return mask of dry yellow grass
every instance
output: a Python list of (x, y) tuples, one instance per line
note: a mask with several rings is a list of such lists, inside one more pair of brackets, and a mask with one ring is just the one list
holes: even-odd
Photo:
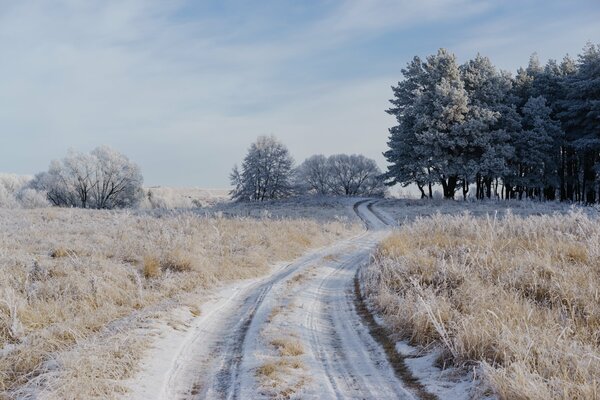
[(266, 377), (267, 378), (274, 379), (275, 375), (279, 369), (280, 366), (277, 363), (273, 362), (268, 362), (258, 367), (256, 372), (258, 376)]
[(291, 358), (284, 358), (272, 361), (267, 361), (257, 368), (255, 373), (260, 382), (262, 394), (270, 398), (284, 399), (301, 398), (298, 394), (306, 382), (303, 376), (298, 374), (304, 366), (300, 360)]
[(437, 216), (419, 220), (402, 228), (381, 244), (374, 262), (365, 273), (367, 294), (390, 327), (402, 337), (417, 345), (440, 344), (446, 350), (441, 362), (480, 367), (490, 388), (503, 399), (600, 399), (600, 221), (580, 213), (566, 215), (519, 217), (510, 215), (500, 220), (467, 216)]
[(357, 232), (357, 228), (340, 222), (320, 223), (311, 220), (223, 218), (208, 218), (189, 213), (168, 213), (160, 214), (63, 209), (0, 210), (0, 344), (2, 351), (0, 362), (0, 399), (43, 392), (43, 398), (112, 398), (123, 389), (118, 382), (132, 375), (146, 345), (133, 332), (144, 320), (185, 302), (190, 293), (197, 293), (229, 280), (253, 277), (267, 272), (271, 263), (295, 258), (310, 247), (318, 247)]
[(301, 343), (299, 341), (287, 338), (278, 338), (280, 339), (275, 339), (271, 341), (271, 345), (275, 347), (279, 352), (280, 355), (285, 357), (288, 356), (298, 356), (304, 354), (304, 350)]
[(58, 247), (52, 251), (50, 255), (53, 258), (58, 258), (65, 257), (69, 256), (71, 252), (68, 250), (62, 247)]
[(143, 274), (146, 279), (151, 279), (160, 277), (161, 271), (160, 261), (158, 258), (151, 256), (146, 256), (143, 260)]

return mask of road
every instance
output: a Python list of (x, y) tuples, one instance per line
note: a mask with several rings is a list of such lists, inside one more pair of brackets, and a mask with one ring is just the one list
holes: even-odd
[(356, 283), (357, 271), (368, 261), (377, 244), (388, 232), (391, 220), (374, 207), (376, 200), (363, 200), (353, 207), (368, 229), (359, 236), (313, 252), (279, 269), (268, 277), (239, 287), (216, 300), (207, 313), (203, 314), (184, 343), (180, 346), (164, 369), (155, 393), (143, 394), (158, 399), (246, 399), (269, 398), (345, 399), (410, 399), (429, 398), (415, 382), (400, 374), (397, 363), (373, 333), (373, 323), (356, 311), (361, 305)]

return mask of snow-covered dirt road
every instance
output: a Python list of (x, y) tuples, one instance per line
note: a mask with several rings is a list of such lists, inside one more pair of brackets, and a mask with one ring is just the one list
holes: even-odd
[(169, 347), (166, 342), (159, 362), (149, 365), (134, 386), (133, 397), (143, 399), (246, 399), (269, 398), (359, 399), (406, 399), (429, 398), (415, 382), (406, 383), (399, 379), (398, 367), (389, 363), (384, 347), (371, 336), (369, 322), (356, 311), (362, 307), (355, 286), (355, 277), (360, 267), (367, 263), (376, 245), (385, 235), (391, 221), (374, 207), (374, 201), (366, 200), (355, 204), (354, 209), (369, 229), (360, 236), (311, 253), (286, 266), (281, 267), (267, 278), (244, 282), (225, 290), (204, 306), (203, 312), (185, 334)]

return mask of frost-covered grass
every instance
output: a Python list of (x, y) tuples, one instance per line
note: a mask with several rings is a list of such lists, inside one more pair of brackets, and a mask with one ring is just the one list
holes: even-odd
[(564, 214), (519, 216), (508, 213), (502, 218), (455, 214), (420, 218), (403, 226), (380, 244), (374, 261), (365, 272), (365, 287), (369, 299), (398, 337), (423, 346), (441, 346), (444, 350), (440, 362), (469, 367), (476, 366), (493, 392), (503, 399), (593, 399), (600, 395), (600, 218), (578, 210)]
[(191, 187), (178, 188), (176, 187), (149, 187), (144, 189), (146, 196), (141, 205), (141, 208), (160, 209), (185, 209), (212, 206), (219, 202), (224, 202), (229, 200), (229, 190), (225, 189), (210, 189)]
[(87, 398), (111, 398), (124, 389), (119, 382), (131, 376), (136, 370), (138, 361), (151, 341), (140, 329), (153, 317), (164, 317), (173, 308), (188, 304), (192, 313), (198, 313), (198, 303), (206, 291), (227, 281), (257, 276), (268, 272), (272, 263), (294, 258), (310, 248), (322, 246), (360, 231), (361, 226), (332, 221), (323, 223), (305, 219), (235, 218), (206, 217), (190, 212), (174, 212), (160, 213), (47, 208), (35, 210), (0, 210), (0, 397)]
[(276, 200), (260, 202), (224, 202), (218, 203), (211, 207), (207, 207), (197, 211), (209, 215), (220, 215), (244, 217), (297, 218), (304, 218), (313, 219), (321, 221), (331, 220), (342, 221), (360, 221), (352, 209), (352, 205), (358, 200), (355, 198), (328, 196), (301, 196), (280, 200)]
[(458, 200), (432, 199), (386, 199), (377, 203), (377, 207), (385, 212), (396, 221), (403, 223), (411, 221), (418, 217), (431, 216), (439, 213), (453, 215), (467, 212), (475, 216), (497, 215), (501, 217), (509, 211), (516, 215), (524, 216), (557, 213), (566, 213), (574, 207), (585, 211), (596, 212), (593, 208), (584, 207), (558, 202), (543, 202), (527, 200), (485, 200), (481, 201), (475, 200), (466, 201)]

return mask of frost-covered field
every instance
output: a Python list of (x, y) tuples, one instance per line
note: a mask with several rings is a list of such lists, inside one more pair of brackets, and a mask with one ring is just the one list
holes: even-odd
[(542, 202), (526, 200), (498, 200), (470, 201), (435, 199), (387, 199), (378, 202), (376, 206), (399, 223), (409, 222), (418, 217), (432, 216), (438, 213), (452, 215), (468, 213), (474, 216), (495, 216), (502, 217), (508, 213), (524, 216), (533, 215), (542, 215), (556, 213), (566, 213), (573, 209), (578, 209), (586, 213), (597, 214), (599, 209), (591, 207), (584, 207), (557, 202)]
[(359, 199), (355, 198), (328, 196), (302, 196), (282, 200), (272, 201), (266, 201), (258, 203), (232, 202), (220, 202), (211, 207), (203, 208), (198, 212), (203, 212), (209, 215), (220, 215), (246, 217), (295, 218), (303, 218), (314, 219), (320, 221), (360, 221), (355, 212), (353, 212), (352, 206)]
[[(273, 263), (293, 259), (310, 248), (323, 246), (362, 230), (360, 226), (337, 221), (319, 222), (314, 219), (234, 218), (206, 217), (197, 212), (105, 211), (73, 209), (46, 208), (33, 210), (0, 209), (0, 345), (2, 349), (0, 361), (0, 397), (41, 396), (45, 398), (65, 398), (114, 397), (122, 388), (120, 382), (136, 372), (138, 361), (153, 340), (144, 329), (154, 319), (168, 319), (171, 310), (184, 306), (194, 315), (207, 292), (224, 282), (266, 274)], [(173, 327), (179, 323), (173, 318)]]
[[(271, 266), (297, 257), (310, 249), (324, 247), (306, 260), (295, 264), (300, 275), (312, 279), (289, 279), (299, 286), (298, 295), (283, 289), (284, 303), (304, 298), (327, 302), (332, 298), (324, 292), (315, 297), (306, 287), (348, 273), (350, 283), (361, 246), (341, 250), (331, 244), (364, 231), (353, 208), (359, 199), (318, 197), (249, 204), (221, 201), (223, 193), (204, 193), (198, 190), (173, 190), (165, 188), (160, 194), (169, 206), (125, 211), (107, 211), (55, 208), (27, 209), (0, 209), (0, 397), (85, 398), (113, 398), (148, 392), (126, 392), (166, 375), (164, 361), (178, 351), (189, 335), (203, 337), (203, 314), (254, 285), (256, 276), (274, 277)], [(559, 398), (558, 390), (581, 399), (598, 389), (591, 377), (600, 373), (598, 342), (600, 233), (596, 208), (573, 208), (555, 203), (513, 202), (473, 203), (392, 199), (362, 203), (364, 214), (372, 203), (375, 214), (402, 222), (402, 227), (378, 247), (376, 262), (367, 269), (366, 286), (369, 299), (394, 333), (416, 345), (439, 346), (443, 361), (461, 366), (477, 366), (486, 383), (503, 397)], [(305, 318), (293, 320), (285, 312), (269, 321), (274, 339), (264, 345), (268, 354), (273, 346), (287, 351), (288, 344), (276, 341), (296, 323), (302, 328)], [(305, 346), (319, 345), (327, 355), (337, 351), (324, 345), (331, 339), (326, 335), (313, 342), (299, 334)], [(425, 385), (455, 385), (451, 381), (438, 379), (427, 371), (423, 374)], [(203, 196), (202, 207), (187, 208), (184, 200)], [(319, 380), (306, 369), (306, 391)], [(361, 239), (374, 247), (382, 232)], [(197, 371), (193, 360), (176, 360), (176, 366), (185, 361), (192, 372)], [(304, 267), (323, 274), (300, 274)], [(352, 268), (346, 272), (345, 256), (350, 256)], [(299, 307), (295, 314), (318, 311)], [(341, 268), (337, 275), (327, 275), (334, 266)], [(245, 376), (263, 376), (251, 368)], [(210, 298), (213, 306), (202, 306)], [(334, 248), (340, 254), (329, 257)]]
[(229, 200), (229, 190), (225, 189), (210, 189), (191, 187), (178, 188), (158, 186), (145, 188), (146, 197), (142, 203), (142, 208), (184, 209), (198, 207), (205, 207), (212, 206), (220, 202), (224, 202)]
[[(438, 214), (408, 222), (379, 245), (375, 260), (364, 273), (366, 291), (370, 302), (398, 338), (405, 341), (401, 348), (408, 349), (407, 344), (421, 346), (426, 354), (435, 348), (439, 349), (438, 365), (457, 366), (476, 371), (490, 391), (504, 399), (597, 399), (600, 388), (600, 224), (597, 211), (590, 209), (548, 214), (548, 204), (538, 208), (535, 203), (511, 204), (515, 211), (529, 216), (505, 215), (501, 218), (474, 216), (495, 205), (487, 204), (469, 206), (472, 215), (464, 215), (462, 204), (445, 204), (442, 209), (447, 215)], [(406, 208), (393, 208), (390, 201), (384, 205), (386, 210), (412, 217), (419, 212), (406, 209), (408, 203), (395, 201)], [(431, 215), (440, 209), (429, 203), (413, 206)], [(411, 354), (406, 363), (418, 367), (420, 360)]]

